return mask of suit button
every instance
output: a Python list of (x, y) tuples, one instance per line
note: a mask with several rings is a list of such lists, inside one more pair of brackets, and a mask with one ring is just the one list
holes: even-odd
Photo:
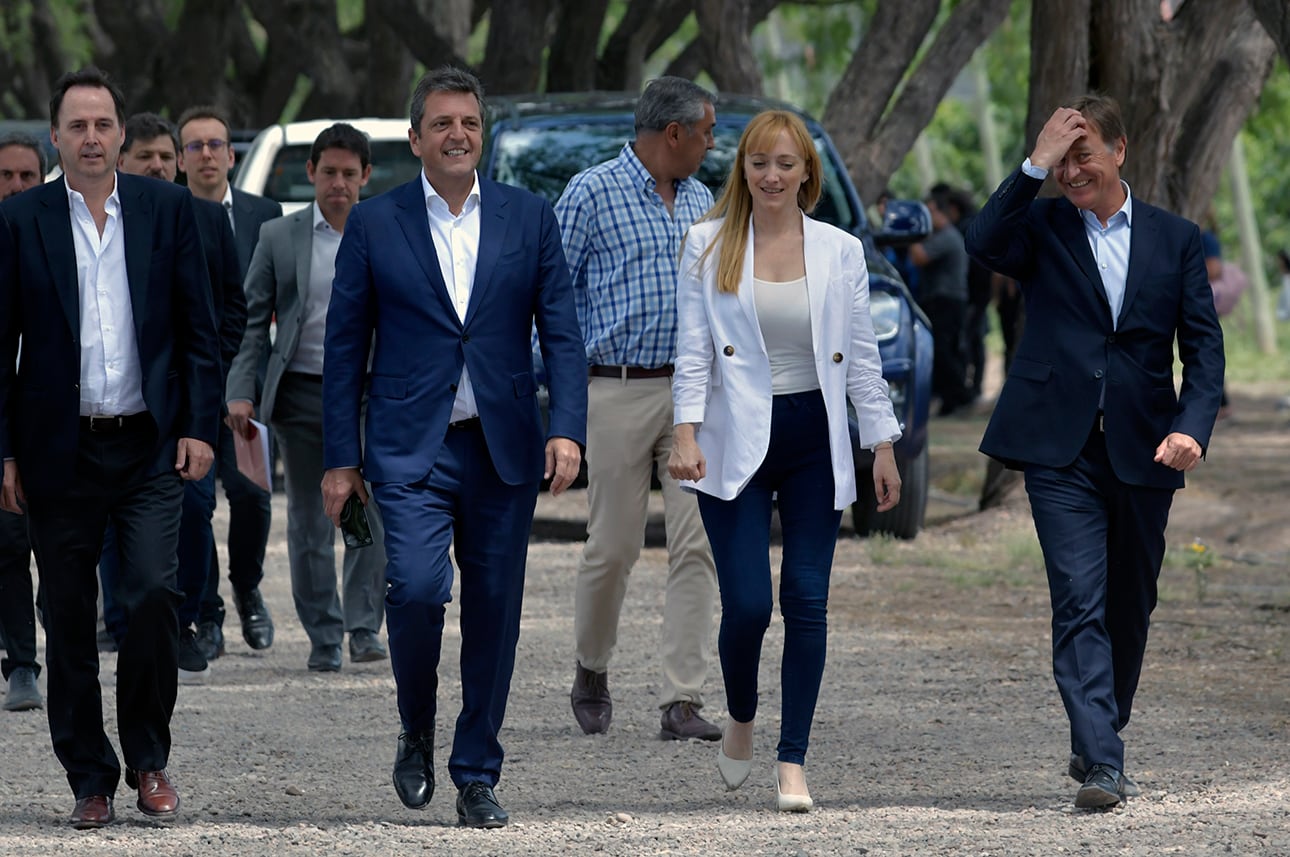
[(464, 334), (461, 341), (464, 343), (468, 343), (470, 340), (470, 338), (469, 334)]
[(1099, 369), (1094, 371), (1094, 378), (1099, 379), (1103, 378), (1104, 374), (1103, 369)]
[(833, 362), (837, 363), (841, 363), (843, 360), (843, 355), (839, 352), (835, 352), (832, 356)]
[(450, 391), (455, 393), (458, 389), (458, 386), (454, 383), (455, 384), (450, 384)]
[(1109, 345), (1114, 344), (1116, 340), (1114, 335), (1107, 336), (1106, 343)]
[(726, 356), (733, 356), (735, 352), (734, 346), (728, 345), (723, 348), (723, 354)]

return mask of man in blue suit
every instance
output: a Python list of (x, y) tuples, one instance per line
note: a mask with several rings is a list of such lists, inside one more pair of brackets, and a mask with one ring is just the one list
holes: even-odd
[[(406, 807), (423, 809), (431, 800), (438, 663), (445, 611), (453, 583), (450, 544), (460, 570), (462, 707), (449, 760), (460, 824), (501, 828), (509, 819), (494, 793), (504, 755), (497, 736), (504, 716), (518, 637), (527, 545), (540, 480), (547, 476), (556, 495), (576, 478), (585, 440), (587, 370), (559, 228), (549, 203), (527, 192), (477, 176), (483, 136), (483, 94), (479, 81), (467, 71), (446, 67), (425, 74), (412, 96), (409, 140), (424, 169), (417, 179), (352, 208), (337, 257), (327, 322), (323, 375), (324, 492), (326, 513), (337, 525), (344, 502), (355, 493), (366, 504), (364, 477), (370, 482), (385, 525), (387, 628), (402, 727), (393, 772), (395, 790)], [(535, 323), (548, 376), (550, 423), (544, 436), (537, 400), (530, 336)], [(359, 414), (364, 387), (368, 390), (365, 454), (360, 442)]]
[[(0, 204), (0, 452), (5, 467), (0, 507), (27, 514), (42, 587), (47, 646), (49, 724), (52, 743), (77, 800), (71, 819), (75, 828), (98, 828), (113, 821), (112, 800), (122, 769), (103, 727), (95, 634), (97, 562), (106, 524), (113, 522), (122, 558), (114, 599), (125, 611), (127, 626), (116, 669), (117, 712), (126, 783), (138, 792), (138, 808), (149, 817), (174, 817), (180, 800), (165, 771), (171, 744), (169, 723), (176, 699), (178, 625), (177, 552), (183, 480), (200, 480), (210, 469), (220, 407), (220, 355), (211, 289), (190, 195), (181, 187), (115, 171), (123, 139), (124, 101), (119, 89), (96, 68), (61, 77), (51, 100), (51, 137), (59, 150), (64, 176)], [(21, 339), (21, 366), (13, 372)]]
[[(1132, 197), (1120, 174), (1128, 146), (1118, 105), (1109, 97), (1088, 94), (1057, 110), (1041, 130), (1030, 158), (1000, 186), (968, 229), (967, 249), (982, 264), (1019, 282), (1025, 301), (1026, 326), (980, 450), (1023, 473), (1045, 561), (1052, 599), (1054, 673), (1072, 729), (1068, 773), (1081, 783), (1074, 802), (1080, 808), (1112, 807), (1138, 789), (1124, 773), (1124, 745), (1119, 734), (1128, 721), (1141, 668), (1165, 545), (1164, 532), (1174, 491), (1204, 455), (1219, 405), (1224, 365), (1222, 336), (1213, 305), (1197, 225)], [(1064, 198), (1035, 199), (1050, 172)], [(1174, 389), (1174, 341), (1183, 366), (1181, 390)]]

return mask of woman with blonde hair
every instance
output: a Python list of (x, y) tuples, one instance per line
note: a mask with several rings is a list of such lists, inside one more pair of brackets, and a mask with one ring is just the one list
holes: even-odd
[(718, 647), (730, 716), (718, 755), (718, 771), (731, 790), (740, 787), (751, 772), (761, 646), (773, 608), (769, 547), (772, 500), (778, 505), (784, 543), (779, 598), (786, 634), (781, 670), (782, 716), (775, 774), (778, 809), (807, 812), (813, 805), (802, 770), (825, 661), (828, 585), (841, 510), (856, 500), (854, 465), (848, 434), (846, 398), (855, 406), (862, 444), (874, 451), (873, 486), (881, 512), (899, 501), (900, 481), (891, 446), (901, 435), (888, 395), (871, 319), (864, 247), (858, 238), (807, 216), (822, 193), (822, 163), (803, 121), (791, 111), (773, 110), (757, 114), (746, 127), (722, 194), (705, 219), (690, 229), (683, 249), (678, 285), (678, 348), (673, 386), (676, 428), (668, 472), (698, 492), (700, 509), (715, 561), (723, 610)]

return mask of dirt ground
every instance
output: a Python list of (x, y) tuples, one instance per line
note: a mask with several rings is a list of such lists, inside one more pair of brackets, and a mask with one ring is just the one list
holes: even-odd
[[(1290, 854), (1290, 584), (1285, 506), (1290, 472), (1290, 413), (1276, 408), (1286, 389), (1237, 389), (1234, 415), (1219, 425), (1207, 460), (1176, 498), (1158, 608), (1134, 720), (1126, 730), (1127, 766), (1144, 793), (1112, 813), (1081, 813), (1071, 807), (1075, 784), (1064, 775), (1068, 737), (1050, 666), (1047, 590), (1023, 492), (1015, 491), (1001, 510), (971, 511), (985, 465), (975, 450), (985, 416), (934, 422), (933, 490), (928, 529), (913, 542), (839, 538), (832, 589), (829, 660), (806, 768), (818, 810), (793, 817), (773, 811), (772, 758), (778, 723), (780, 623), (773, 623), (763, 654), (758, 770), (743, 790), (727, 793), (717, 776), (713, 745), (658, 741), (657, 650), (665, 552), (648, 545), (634, 573), (610, 679), (616, 702), (614, 726), (606, 736), (582, 736), (569, 714), (573, 584), (580, 543), (536, 537), (531, 546), (523, 632), (503, 740), (508, 754), (498, 795), (513, 817), (499, 832), (459, 829), (445, 770), (430, 809), (417, 814), (400, 806), (388, 779), (398, 729), (389, 663), (346, 665), (338, 675), (313, 675), (304, 670), (308, 646), (291, 604), (284, 537), (285, 503), (277, 496), (264, 592), (277, 624), (277, 642), (264, 654), (248, 650), (232, 625), (227, 656), (215, 662), (208, 685), (180, 688), (170, 769), (184, 800), (179, 820), (165, 825), (144, 821), (123, 786), (117, 796), (118, 823), (100, 832), (75, 832), (65, 822), (74, 801), (51, 751), (44, 712), (0, 713), (0, 854), (188, 855), (587, 854), (821, 855)], [(445, 769), (453, 717), (459, 705), (455, 634), (445, 638), (437, 761)], [(583, 492), (539, 503), (540, 535), (564, 532), (586, 512)], [(724, 718), (724, 696), (715, 657), (707, 686), (707, 714)], [(111, 720), (114, 655), (104, 655), (101, 670)]]

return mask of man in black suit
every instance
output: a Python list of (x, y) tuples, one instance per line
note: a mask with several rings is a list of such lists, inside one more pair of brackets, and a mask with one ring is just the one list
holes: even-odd
[[(116, 529), (123, 564), (114, 596), (126, 612), (127, 630), (117, 661), (117, 709), (126, 783), (138, 792), (138, 807), (149, 817), (174, 817), (180, 800), (166, 773), (176, 686), (177, 617), (176, 558), (183, 480), (201, 479), (211, 466), (220, 405), (219, 345), (206, 268), (189, 193), (161, 182), (114, 172), (123, 138), (124, 98), (101, 71), (91, 68), (60, 77), (51, 100), (51, 138), (59, 150), (64, 176), (0, 204), (0, 455), (5, 460), (0, 506), (12, 512), (26, 511), (44, 595), (51, 741), (77, 800), (71, 823), (78, 828), (101, 827), (113, 820), (112, 798), (121, 774), (120, 763), (104, 731), (95, 639), (96, 599), (95, 567), (108, 520)], [(20, 338), (23, 362), (14, 372)]]
[[(1000, 186), (968, 229), (967, 248), (983, 265), (1018, 281), (1025, 300), (1026, 326), (980, 449), (1011, 468), (1022, 469), (1047, 570), (1053, 608), (1053, 670), (1072, 729), (1068, 773), (1081, 782), (1074, 804), (1082, 809), (1113, 806), (1138, 789), (1124, 773), (1124, 745), (1119, 733), (1128, 722), (1140, 673), (1165, 545), (1164, 534), (1173, 494), (1204, 454), (1217, 413), (1224, 369), (1222, 334), (1215, 314), (1197, 225), (1132, 197), (1120, 174), (1128, 146), (1117, 103), (1105, 96), (1088, 94), (1057, 110), (1041, 130), (1030, 158)], [(1035, 199), (1045, 177), (1051, 173), (1063, 198)], [(1183, 366), (1180, 392), (1174, 386), (1174, 341)]]
[[(263, 222), (283, 215), (280, 203), (232, 188), (227, 178), (235, 162), (228, 119), (217, 107), (202, 105), (184, 110), (176, 124), (180, 140), (178, 168), (186, 174), (188, 185), (194, 196), (221, 205), (226, 212), (236, 239), (239, 283), (245, 279)], [(216, 465), (229, 507), (228, 550), (229, 576), (245, 642), (253, 649), (267, 649), (273, 642), (274, 626), (259, 590), (271, 518), (271, 496), (240, 473), (236, 466), (233, 436), (228, 426), (221, 422)], [(214, 659), (224, 654), (223, 623), (226, 609), (219, 593), (219, 567), (217, 555), (212, 548), (211, 566), (200, 608), (196, 639), (205, 658)]]
[[(203, 479), (185, 483), (180, 532), (178, 584), (184, 598), (179, 611), (179, 680), (181, 684), (203, 684), (210, 667), (196, 640), (195, 629), (215, 547), (212, 520), (215, 504), (215, 471), (214, 467)], [(223, 209), (215, 203), (195, 198), (195, 213), (208, 269), (219, 333), (223, 377), (227, 376), (232, 360), (237, 353), (246, 325), (247, 307), (240, 276), (233, 231)], [(119, 165), (120, 171), (174, 182), (177, 172), (178, 137), (173, 125), (156, 113), (138, 113), (127, 118)], [(115, 544), (106, 544), (99, 573), (107, 590), (116, 573)], [(105, 614), (112, 613), (105, 600)], [(105, 616), (112, 628), (112, 616)]]

